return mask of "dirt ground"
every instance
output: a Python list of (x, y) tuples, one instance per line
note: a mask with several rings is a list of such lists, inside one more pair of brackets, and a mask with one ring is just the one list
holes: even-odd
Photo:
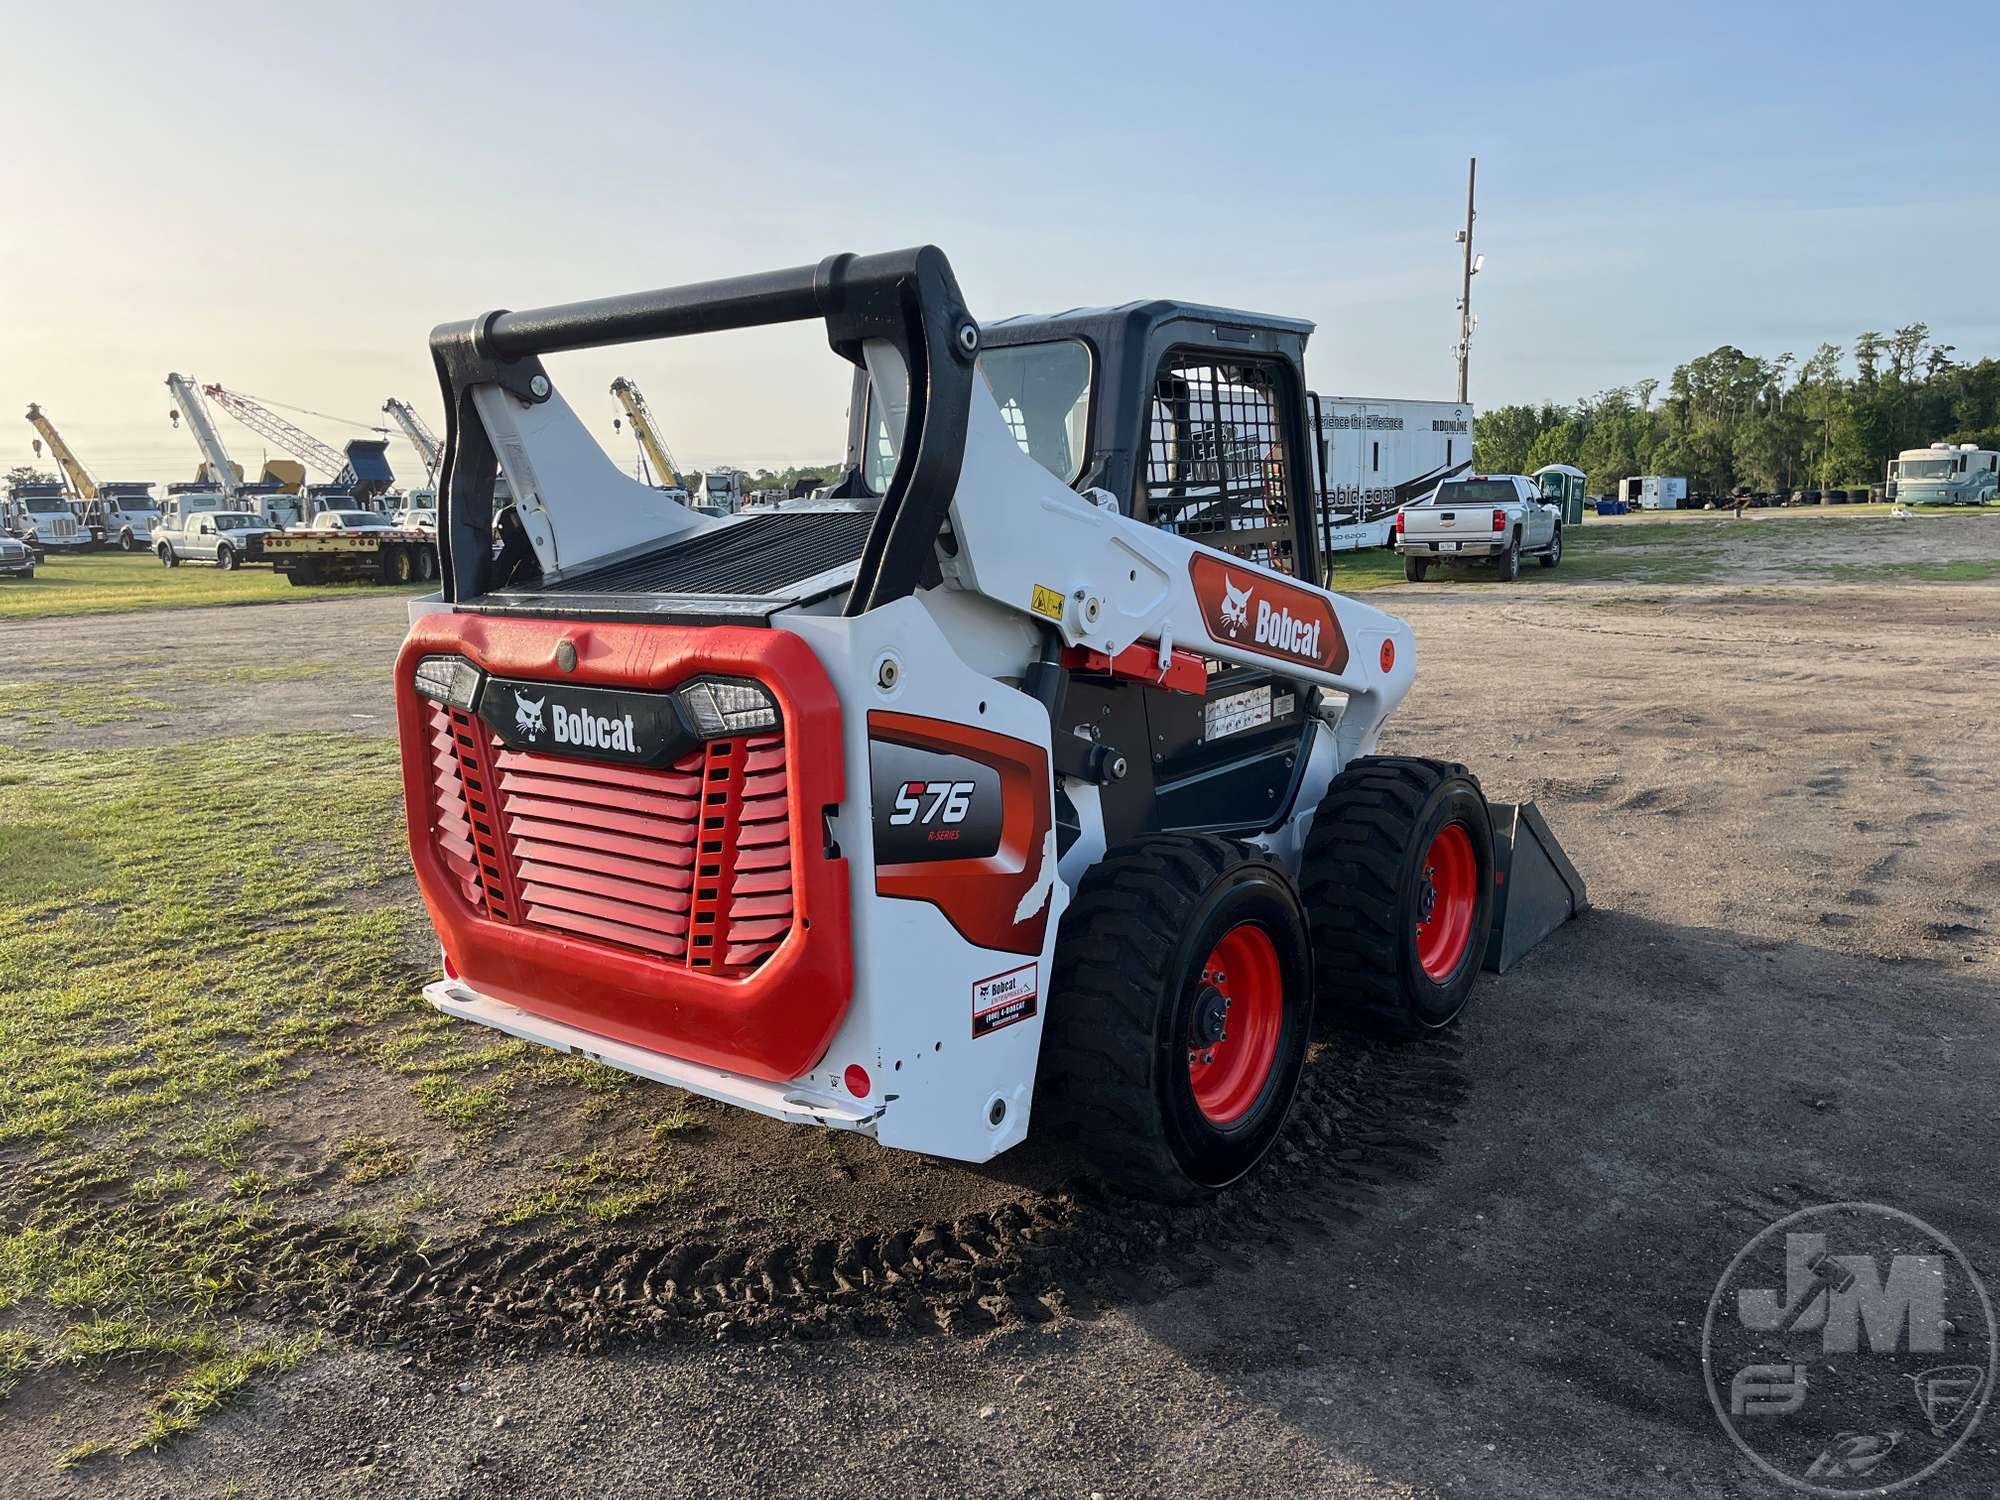
[(1857, 578), (1866, 571), (1884, 580), (1900, 575), (1917, 581), (1956, 569), (1967, 578), (1990, 579), (2000, 556), (2000, 512), (1930, 509), (1898, 516), (1874, 506), (1860, 515), (1849, 509), (1794, 507), (1745, 511), (1740, 517), (1727, 512), (1683, 511), (1632, 512), (1620, 517), (1588, 517), (1581, 532), (1593, 544), (1587, 557), (1599, 569), (1612, 572), (1641, 552), (1625, 538), (1658, 537), (1662, 526), (1677, 528), (1673, 553), (1675, 581), (1697, 578), (1711, 582), (1782, 583), (1804, 578)]
[[(1415, 626), (1419, 677), (1383, 748), (1465, 760), (1496, 799), (1536, 799), (1590, 884), (1595, 908), (1503, 978), (1487, 977), (1459, 1034), (1430, 1047), (1380, 1048), (1332, 1038), (1314, 1062), (1301, 1121), (1259, 1182), (1186, 1219), (1102, 1200), (1032, 1146), (982, 1173), (705, 1110), (687, 1147), (692, 1186), (671, 1210), (613, 1234), (504, 1233), (373, 1264), (328, 1304), (260, 1309), (280, 1327), (330, 1329), (327, 1350), (161, 1454), (59, 1476), (50, 1467), (100, 1398), (19, 1393), (0, 1410), (0, 1494), (447, 1495), (771, 1492), (1444, 1496), (1756, 1495), (1777, 1493), (1727, 1442), (1703, 1392), (1699, 1328), (1716, 1279), (1752, 1234), (1799, 1206), (1859, 1197), (1894, 1205), (1944, 1229), (1991, 1282), (2000, 1274), (1999, 1130), (2000, 952), (1992, 749), (2000, 737), (2000, 586), (1785, 586), (1751, 564), (1728, 583), (1566, 586), (1562, 574), (1399, 587), (1369, 596)], [(212, 669), (180, 685), (147, 675), (142, 698), (173, 706), (95, 729), (125, 744), (226, 735), (277, 725), (386, 736), (391, 716), (383, 669), (402, 632), (401, 600), (363, 596), (279, 607), (7, 625), (7, 642), (61, 648), (64, 670), (111, 687), (165, 655)], [(634, 1132), (557, 1094), (483, 1154), (437, 1142), (426, 1185), (477, 1203), (534, 1151)], [(1987, 1495), (2000, 1486), (2000, 1428), (1990, 1424), (1918, 1494)], [(308, 1160), (329, 1128), (318, 1096), (280, 1113), (274, 1132)], [(218, 691), (229, 670), (304, 660), (329, 670)], [(33, 731), (0, 716), (0, 739), (31, 745)]]

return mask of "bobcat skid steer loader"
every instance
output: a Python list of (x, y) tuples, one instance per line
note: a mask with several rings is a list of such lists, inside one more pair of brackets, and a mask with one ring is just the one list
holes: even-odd
[[(440, 326), (430, 339), (449, 418), (438, 530), (444, 590), (415, 604), (396, 676), (412, 859), (445, 959), (426, 997), (447, 1013), (787, 1121), (860, 1132), (885, 1144), (979, 1163), (1041, 1128), (1065, 1133), (1117, 1186), (1174, 1200), (1224, 1186), (1260, 1161), (1291, 1109), (1315, 1015), (1418, 1034), (1456, 1017), (1482, 964), (1494, 903), (1494, 838), (1480, 787), (1462, 766), (1370, 754), (1415, 669), (1411, 633), (1400, 621), (1317, 587), (1302, 360), (1309, 324), (1164, 301), (979, 327), (941, 251), (926, 248)], [(812, 319), (856, 371), (848, 473), (829, 498), (722, 518), (703, 515), (620, 473), (552, 386), (539, 357), (556, 351)], [(495, 516), (496, 466), (513, 498)]]

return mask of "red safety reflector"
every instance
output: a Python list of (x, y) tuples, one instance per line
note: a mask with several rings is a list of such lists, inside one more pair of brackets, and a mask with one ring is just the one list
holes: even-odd
[(1380, 648), (1379, 657), (1381, 670), (1386, 673), (1392, 670), (1396, 656), (1395, 646), (1392, 639), (1384, 638)]
[(1506, 524), (1506, 511), (1497, 508), (1492, 511), (1492, 531), (1497, 533), (1504, 531)]
[(858, 1098), (865, 1098), (870, 1091), (871, 1081), (868, 1072), (860, 1064), (851, 1064), (845, 1069), (844, 1082), (848, 1090)]

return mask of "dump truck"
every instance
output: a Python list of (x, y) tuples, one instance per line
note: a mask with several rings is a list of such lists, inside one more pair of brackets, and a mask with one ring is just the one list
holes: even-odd
[[(1446, 759), (1379, 753), (1381, 729), (1414, 680), (1416, 642), (1400, 619), (1319, 587), (1303, 362), (1308, 322), (1163, 300), (980, 326), (941, 251), (925, 248), (445, 324), (431, 338), (448, 424), (439, 500), (440, 592), (415, 601), (394, 675), (411, 859), (443, 956), (426, 998), (444, 1013), (782, 1120), (870, 1136), (883, 1145), (982, 1163), (1039, 1131), (1069, 1141), (1118, 1189), (1175, 1202), (1203, 1197), (1251, 1172), (1286, 1125), (1318, 1022), (1422, 1038), (1454, 1023), (1482, 970), (1580, 902), (1581, 888), (1548, 876), (1546, 827), (1486, 798), (1472, 770)], [(594, 442), (541, 363), (557, 351), (816, 320), (855, 380), (848, 472), (829, 498), (712, 518), (627, 475)], [(513, 498), (495, 510), (496, 466)]]
[(149, 482), (106, 482), (97, 486), (98, 498), (84, 501), (77, 507), (79, 519), (89, 532), (96, 546), (131, 552), (144, 552), (150, 547), (153, 529), (159, 523), (161, 512)]
[(38, 562), (52, 553), (62, 555), (82, 553), (92, 547), (92, 535), (77, 518), (62, 482), (24, 481), (9, 485), (7, 530), (28, 546)]

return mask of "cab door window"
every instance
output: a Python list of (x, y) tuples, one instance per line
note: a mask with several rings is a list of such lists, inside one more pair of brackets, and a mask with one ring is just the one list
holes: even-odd
[(1297, 519), (1300, 489), (1287, 464), (1286, 390), (1275, 365), (1255, 362), (1233, 363), (1208, 353), (1178, 351), (1168, 354), (1157, 375), (1149, 408), (1147, 453), (1135, 509), (1149, 523), (1285, 574), (1300, 574)]

